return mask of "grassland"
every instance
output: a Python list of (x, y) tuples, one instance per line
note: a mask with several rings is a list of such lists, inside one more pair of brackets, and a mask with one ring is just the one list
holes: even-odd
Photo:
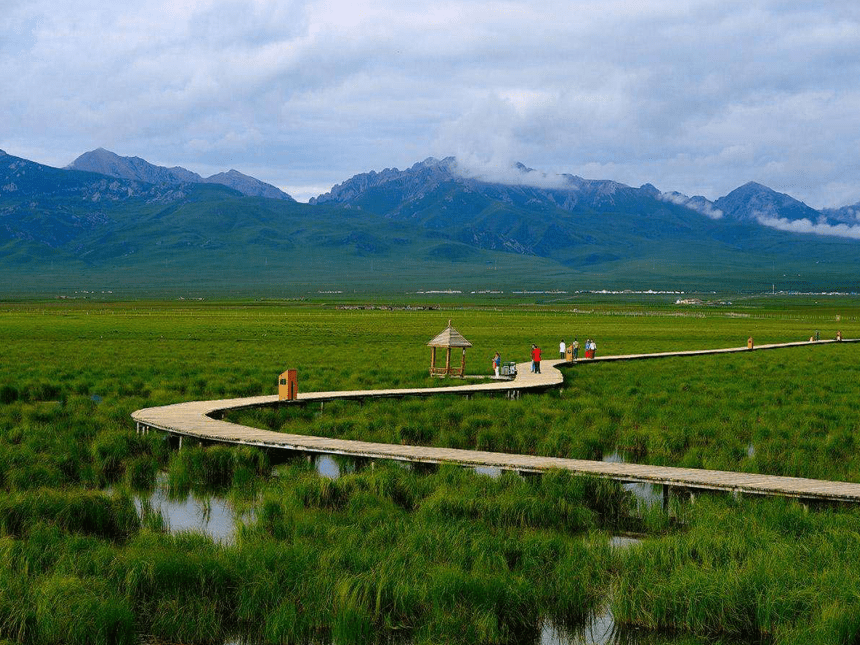
[[(494, 350), (506, 360), (525, 360), (530, 343), (538, 342), (550, 356), (559, 339), (596, 337), (601, 354), (742, 345), (750, 334), (760, 343), (799, 340), (812, 334), (860, 336), (860, 303), (820, 297), (819, 301), (748, 301), (728, 308), (682, 309), (666, 304), (578, 302), (540, 306), (460, 305), (437, 311), (340, 311), (330, 305), (257, 303), (216, 305), (43, 303), (0, 305), (0, 324), (5, 342), (0, 379), (0, 637), (23, 643), (129, 643), (146, 634), (165, 642), (218, 643), (238, 634), (257, 642), (365, 642), (371, 637), (418, 642), (533, 642), (545, 620), (573, 629), (608, 595), (620, 624), (672, 631), (671, 643), (740, 637), (786, 643), (852, 643), (860, 636), (856, 592), (860, 578), (860, 514), (851, 507), (805, 511), (796, 501), (713, 498), (674, 507), (671, 516), (640, 507), (621, 487), (557, 474), (526, 480), (507, 474), (497, 481), (450, 467), (427, 475), (384, 464), (331, 481), (319, 478), (301, 459), (273, 473), (269, 454), (222, 446), (188, 446), (178, 453), (158, 433), (136, 436), (127, 415), (137, 408), (185, 400), (271, 393), (284, 367), (298, 367), (301, 389), (316, 390), (425, 385), (429, 350), (423, 345), (451, 319), (474, 344), (468, 363), (476, 373), (487, 373)], [(635, 461), (860, 481), (855, 441), (860, 393), (857, 346), (843, 345), (648, 363), (580, 366), (566, 371), (565, 390), (511, 401), (484, 397), (394, 401), (246, 412), (242, 421), (285, 430), (354, 438), (595, 458), (617, 453)], [(166, 470), (172, 491), (219, 491), (249, 513), (228, 546), (194, 534), (171, 534), (153, 509), (135, 512), (131, 492), (153, 487), (158, 470)], [(648, 536), (642, 545), (621, 553), (608, 547), (608, 533), (631, 529)]]

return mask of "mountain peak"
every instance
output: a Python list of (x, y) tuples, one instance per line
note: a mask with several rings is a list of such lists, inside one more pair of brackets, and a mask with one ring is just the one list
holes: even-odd
[[(424, 168), (437, 168), (450, 169), (456, 165), (456, 158), (452, 156), (449, 156), (442, 159), (438, 159), (434, 157), (429, 157), (422, 161), (414, 164), (409, 170), (418, 170)], [(393, 168), (392, 171), (399, 172), (397, 168)]]
[(201, 181), (200, 176), (181, 167), (167, 168), (151, 164), (140, 157), (122, 157), (113, 152), (100, 147), (92, 151), (82, 154), (69, 165), (69, 169), (88, 171), (106, 175), (117, 178), (129, 179), (154, 184), (168, 184), (197, 183)]
[(814, 222), (820, 214), (802, 202), (759, 183), (750, 181), (717, 200), (714, 205), (731, 219), (760, 221), (764, 219), (781, 219), (794, 220), (807, 219)]
[(292, 200), (291, 197), (276, 187), (241, 173), (233, 169), (226, 173), (220, 173), (204, 179), (198, 174), (179, 166), (169, 168), (152, 164), (139, 157), (123, 157), (102, 147), (78, 156), (67, 168), (93, 172), (117, 178), (128, 179), (159, 185), (166, 184), (209, 183), (225, 185), (249, 196), (260, 196), (270, 198)]
[(253, 177), (244, 174), (234, 169), (230, 169), (229, 171), (216, 174), (202, 180), (204, 183), (214, 183), (224, 185), (234, 189), (247, 196), (253, 196), (294, 201), (291, 196), (272, 185), (261, 181)]
[(749, 181), (744, 184), (736, 189), (734, 190), (748, 191), (746, 192), (753, 191), (771, 193), (777, 193), (769, 187), (754, 181)]

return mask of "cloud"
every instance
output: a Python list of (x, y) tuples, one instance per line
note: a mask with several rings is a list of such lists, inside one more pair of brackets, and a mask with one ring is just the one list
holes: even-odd
[(472, 158), (462, 161), (458, 158), (455, 170), (458, 174), (466, 178), (474, 179), (485, 182), (496, 183), (512, 186), (525, 186), (549, 189), (558, 189), (571, 188), (567, 178), (557, 174), (550, 174), (536, 170), (509, 165), (497, 165), (491, 162), (485, 163), (478, 159)]
[(658, 0), (646, 3), (573, 1), (455, 0), (431, 5), (413, 0), (384, 5), (366, 0), (188, 0), (145, 0), (112, 8), (99, 1), (6, 0), (0, 13), (0, 75), (5, 80), (0, 95), (0, 149), (55, 165), (64, 165), (84, 151), (100, 145), (160, 163), (217, 169), (261, 167), (264, 180), (277, 185), (331, 185), (366, 170), (408, 166), (424, 157), (456, 155), (470, 173), (507, 177), (515, 160), (548, 170), (545, 176), (530, 175), (529, 180), (552, 183), (561, 172), (637, 185), (647, 183), (713, 200), (752, 178), (818, 207), (860, 202), (860, 12), (854, 3), (826, 0), (814, 4), (789, 0)]
[(686, 207), (712, 219), (721, 219), (724, 215), (723, 211), (714, 207), (711, 203), (702, 198), (691, 198), (676, 192), (670, 193), (663, 193), (658, 196), (658, 199)]
[(860, 225), (814, 223), (808, 219), (790, 220), (785, 218), (765, 217), (760, 216), (756, 218), (759, 223), (766, 226), (780, 230), (798, 233), (810, 233), (819, 235), (840, 237), (860, 240)]

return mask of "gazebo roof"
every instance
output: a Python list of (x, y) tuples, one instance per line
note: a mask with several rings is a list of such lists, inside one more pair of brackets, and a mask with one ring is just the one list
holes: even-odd
[(457, 330), (453, 328), (449, 319), (447, 328), (426, 344), (429, 346), (434, 347), (472, 347), (472, 344), (460, 334)]

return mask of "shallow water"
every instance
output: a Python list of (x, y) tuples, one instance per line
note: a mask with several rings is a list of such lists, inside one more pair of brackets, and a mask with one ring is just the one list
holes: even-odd
[[(619, 636), (617, 627), (609, 605), (609, 600), (605, 599), (586, 619), (583, 625), (578, 629), (572, 631), (546, 620), (541, 627), (540, 645), (607, 645), (618, 642)], [(619, 535), (610, 537), (610, 546), (616, 549), (627, 549), (642, 543), (642, 538)], [(637, 641), (625, 632), (625, 645), (635, 645)]]
[(478, 466), (473, 469), (477, 474), (481, 474), (489, 477), (493, 479), (498, 479), (502, 473), (502, 469), (498, 467), (490, 466)]
[(203, 496), (196, 496), (192, 493), (180, 498), (170, 497), (166, 473), (160, 473), (157, 479), (155, 489), (150, 493), (138, 493), (134, 495), (134, 501), (137, 512), (141, 515), (144, 502), (148, 502), (153, 511), (161, 513), (168, 531), (172, 533), (191, 531), (205, 535), (217, 542), (228, 544), (234, 543), (236, 532), (236, 519), (249, 517), (237, 512), (226, 498), (212, 493), (207, 493)]
[[(663, 487), (659, 484), (637, 483), (625, 483), (621, 486), (633, 495), (639, 503), (644, 505), (649, 508), (657, 504), (662, 504), (663, 498)], [(617, 451), (603, 457), (602, 461), (609, 463), (627, 463), (625, 456)]]
[[(181, 499), (171, 499), (168, 490), (166, 473), (160, 473), (153, 493), (135, 495), (134, 500), (137, 511), (141, 513), (144, 501), (148, 501), (154, 511), (160, 510), (170, 532), (192, 531), (206, 535), (218, 542), (229, 545), (235, 541), (237, 519), (249, 520), (249, 516), (238, 513), (227, 499), (216, 494), (208, 494), (204, 497), (197, 497), (191, 493)], [(608, 597), (586, 619), (582, 625), (574, 629), (568, 628), (547, 620), (541, 624), (540, 633), (533, 645), (630, 645), (663, 643), (669, 645), (682, 639), (668, 635), (656, 641), (654, 634), (647, 631), (621, 629), (615, 624)], [(316, 470), (320, 476), (334, 479), (355, 469), (355, 464), (347, 460), (326, 455), (320, 455), (312, 458)], [(609, 538), (610, 546), (617, 549), (628, 549), (642, 543), (642, 538), (626, 535), (616, 535)], [(475, 468), (489, 477), (499, 477), (502, 470), (495, 468)], [(248, 642), (241, 637), (229, 640), (223, 645), (244, 645)], [(655, 499), (660, 500), (659, 487), (653, 487), (658, 489)]]
[(595, 611), (587, 620), (583, 627), (573, 632), (546, 620), (542, 626), (539, 644), (544, 645), (607, 645), (614, 642), (616, 629), (615, 623), (611, 611), (608, 606)]
[[(160, 511), (169, 532), (193, 531), (206, 535), (218, 542), (230, 544), (235, 540), (237, 518), (246, 521), (250, 516), (238, 514), (228, 499), (216, 493), (197, 494), (191, 493), (184, 497), (170, 496), (166, 472), (158, 475), (155, 488), (151, 493), (135, 493), (134, 501), (138, 514), (142, 514), (143, 502), (148, 501), (153, 511)], [(355, 472), (360, 467), (357, 460), (324, 454), (309, 456), (319, 476), (335, 480), (343, 475)], [(650, 506), (662, 502), (662, 488), (656, 485), (630, 483), (622, 485), (633, 494), (637, 500)], [(474, 472), (496, 479), (504, 472), (500, 467), (474, 467)], [(613, 546), (624, 546), (638, 542), (636, 538), (612, 537)], [(604, 461), (623, 461), (623, 457), (616, 452), (604, 458)], [(277, 477), (278, 469), (277, 465), (272, 473)], [(404, 467), (412, 467), (410, 463), (404, 463)]]
[(317, 472), (320, 476), (330, 479), (338, 479), (341, 475), (341, 468), (337, 461), (330, 455), (320, 455), (314, 458), (314, 465)]

